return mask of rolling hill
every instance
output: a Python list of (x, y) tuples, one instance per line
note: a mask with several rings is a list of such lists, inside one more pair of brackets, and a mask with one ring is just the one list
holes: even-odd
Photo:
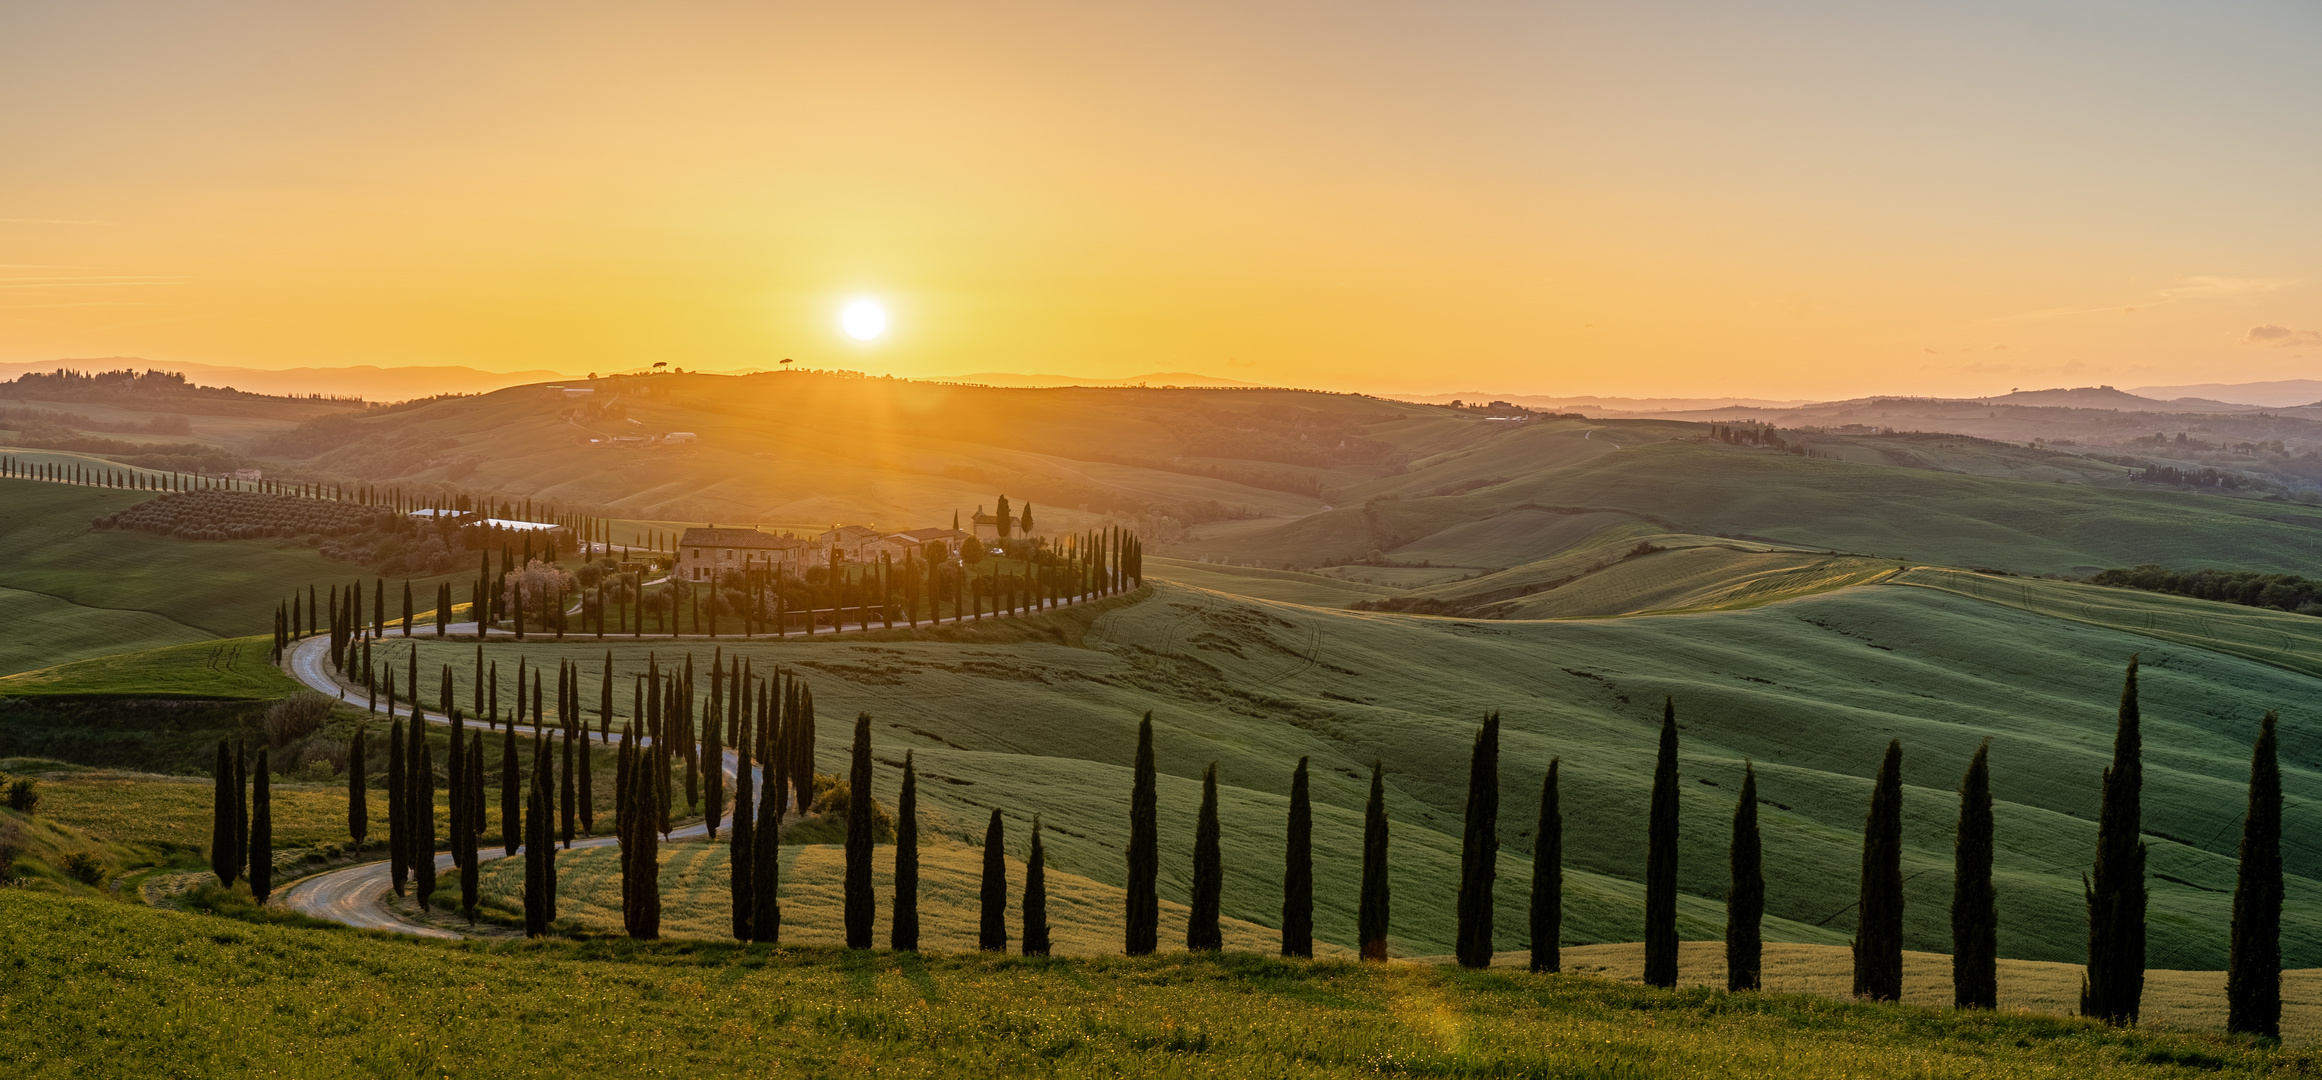
[[(1766, 824), (1773, 940), (1845, 941), (1869, 775), (1890, 736), (1905, 743), (1909, 946), (1938, 951), (1946, 945), (1953, 790), (1975, 743), (1990, 737), (1999, 798), (2002, 952), (2024, 959), (2076, 960), (2086, 940), (2078, 877), (2090, 856), (2098, 778), (2108, 758), (2121, 667), (2133, 652), (2145, 660), (2147, 830), (2153, 837), (2153, 966), (2219, 968), (2249, 740), (2264, 709), (2295, 708), (2312, 693), (2310, 678), (2268, 664), (1919, 586), (1883, 585), (1833, 590), (1779, 604), (1687, 615), (1576, 621), (1477, 621), (1335, 611), (1163, 585), (1137, 603), (999, 624), (1017, 640), (931, 641), (897, 630), (854, 640), (722, 642), (725, 655), (807, 674), (821, 706), (821, 768), (840, 768), (848, 723), (858, 710), (874, 716), (881, 797), (891, 800), (903, 749), (919, 755), (923, 801), (969, 840), (994, 806), (1021, 830), (1037, 812), (1051, 822), (1051, 856), (1061, 869), (1118, 885), (1135, 718), (1153, 710), (1161, 770), (1165, 896), (1183, 901), (1199, 772), (1218, 762), (1227, 832), (1226, 914), (1265, 926), (1274, 920), (1287, 777), (1299, 755), (1314, 760), (1321, 937), (1351, 941), (1354, 858), (1369, 764), (1387, 762), (1394, 833), (1395, 949), (1416, 956), (1447, 952), (1467, 749), (1478, 717), (1497, 708), (1506, 723), (1500, 888), (1503, 933), (1519, 934), (1537, 778), (1553, 755), (1565, 762), (1568, 942), (1632, 941), (1640, 931), (1636, 879), (1655, 725), (1663, 697), (1674, 698), (1684, 733), (1683, 933), (1717, 937), (1724, 884), (1724, 825), (1744, 757), (1758, 763)], [(2284, 944), (2293, 967), (2322, 958), (2322, 846), (2299, 832), (2288, 838), (2292, 911)], [(581, 662), (586, 701), (609, 648), (622, 681), (671, 644), (586, 641), (486, 647), (505, 666), (519, 648), (535, 662)], [(2296, 807), (2322, 793), (2310, 735), (2285, 735), (2285, 780)], [(474, 646), (419, 643), (423, 669), (449, 662), (464, 701)], [(1059, 635), (1038, 625), (1083, 619), (1085, 627)]]

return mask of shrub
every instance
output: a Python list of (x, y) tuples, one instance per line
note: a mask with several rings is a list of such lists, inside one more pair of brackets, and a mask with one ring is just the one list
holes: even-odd
[(329, 719), (334, 703), (333, 698), (309, 690), (277, 702), (268, 711), (265, 722), (266, 735), (271, 748), (280, 749), (289, 743), (318, 731)]
[(6, 793), (7, 806), (11, 809), (26, 814), (31, 814), (37, 811), (40, 800), (37, 779), (30, 777), (15, 777), (8, 781)]
[(102, 882), (106, 875), (106, 868), (100, 858), (91, 851), (75, 851), (63, 856), (62, 867), (71, 878), (84, 884), (93, 886)]

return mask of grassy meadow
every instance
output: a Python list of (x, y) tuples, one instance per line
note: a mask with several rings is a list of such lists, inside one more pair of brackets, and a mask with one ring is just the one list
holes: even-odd
[[(88, 522), (155, 496), (153, 492), (87, 487), (10, 478), (0, 480), (0, 545), (10, 553), (0, 568), (0, 612), (12, 609), (60, 631), (51, 639), (28, 627), (0, 630), (0, 676), (44, 668), (72, 659), (174, 645), (205, 639), (270, 633), (274, 608), (294, 589), (371, 579), (358, 568), (328, 560), (294, 540), (199, 542), (124, 530), (95, 530)], [(418, 596), (432, 598), (436, 578), (413, 581)]]
[(241, 923), (104, 902), (0, 890), (0, 938), (15, 943), (13, 962), (0, 973), (0, 1059), (22, 1076), (74, 1074), (476, 1076), (765, 1072), (774, 1075), (1318, 1076), (1365, 1072), (1442, 1076), (1801, 1077), (2293, 1075), (2317, 1067), (2311, 1056), (2189, 1035), (2103, 1029), (2083, 1021), (2009, 1014), (1961, 1015), (1903, 1006), (1864, 1006), (1793, 995), (1648, 990), (1590, 977), (1174, 953), (1144, 960), (851, 953), (823, 947), (629, 943), (445, 944)]
[[(1227, 861), (1226, 914), (1265, 926), (1275, 922), (1288, 774), (1299, 755), (1314, 759), (1320, 938), (1351, 942), (1360, 812), (1372, 760), (1387, 763), (1397, 913), (1391, 947), (1399, 956), (1446, 953), (1468, 746), (1482, 713), (1503, 714), (1502, 933), (1519, 933), (1539, 777), (1552, 755), (1564, 760), (1569, 944), (1637, 940), (1642, 823), (1661, 701), (1676, 699), (1684, 754), (1681, 928), (1688, 938), (1721, 934), (1726, 825), (1744, 757), (1759, 768), (1774, 940), (1832, 944), (1847, 940), (1869, 778), (1889, 737), (1905, 743), (1906, 941), (1912, 949), (1947, 949), (1950, 853), (1958, 778), (1978, 741), (1991, 738), (1999, 812), (2001, 951), (2012, 958), (2077, 961), (2086, 941), (2079, 877), (2091, 856), (2099, 778), (2109, 755), (2122, 666), (2142, 653), (2155, 967), (2221, 968), (2249, 743), (2264, 709), (2299, 710), (2311, 683), (2280, 667), (1920, 587), (1849, 588), (1756, 608), (1631, 619), (1501, 622), (1350, 613), (1162, 585), (1143, 601), (988, 624), (991, 641), (921, 641), (900, 630), (871, 639), (720, 641), (724, 655), (805, 674), (816, 688), (820, 769), (840, 772), (854, 714), (873, 715), (878, 798), (891, 803), (904, 750), (918, 755), (924, 804), (965, 843), (998, 806), (1018, 833), (1041, 812), (1057, 867), (1118, 886), (1136, 718), (1153, 710), (1162, 780), (1163, 895), (1185, 900), (1200, 770), (1219, 763)], [(608, 650), (615, 659), (619, 723), (648, 654), (708, 668), (712, 644), (578, 640), (485, 646), (500, 666), (579, 660), (588, 702)], [(2286, 836), (2291, 912), (2284, 947), (2293, 966), (2322, 964), (2322, 849), (2297, 829)], [(2285, 783), (2295, 808), (2322, 789), (2296, 725), (2285, 726)], [(420, 641), (423, 669), (448, 660), (465, 703), (476, 646)]]

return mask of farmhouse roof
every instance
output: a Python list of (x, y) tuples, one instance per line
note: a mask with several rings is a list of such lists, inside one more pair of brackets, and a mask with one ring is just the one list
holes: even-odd
[(696, 527), (687, 529), (680, 535), (679, 546), (687, 547), (744, 548), (752, 549), (784, 549), (804, 546), (802, 542), (774, 535), (750, 528), (708, 528)]

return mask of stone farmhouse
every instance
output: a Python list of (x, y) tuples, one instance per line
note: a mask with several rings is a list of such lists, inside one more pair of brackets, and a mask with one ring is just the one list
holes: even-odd
[(814, 545), (808, 541), (749, 528), (687, 528), (679, 538), (675, 573), (679, 580), (693, 582), (713, 581), (725, 571), (771, 567), (797, 574), (813, 553)]

